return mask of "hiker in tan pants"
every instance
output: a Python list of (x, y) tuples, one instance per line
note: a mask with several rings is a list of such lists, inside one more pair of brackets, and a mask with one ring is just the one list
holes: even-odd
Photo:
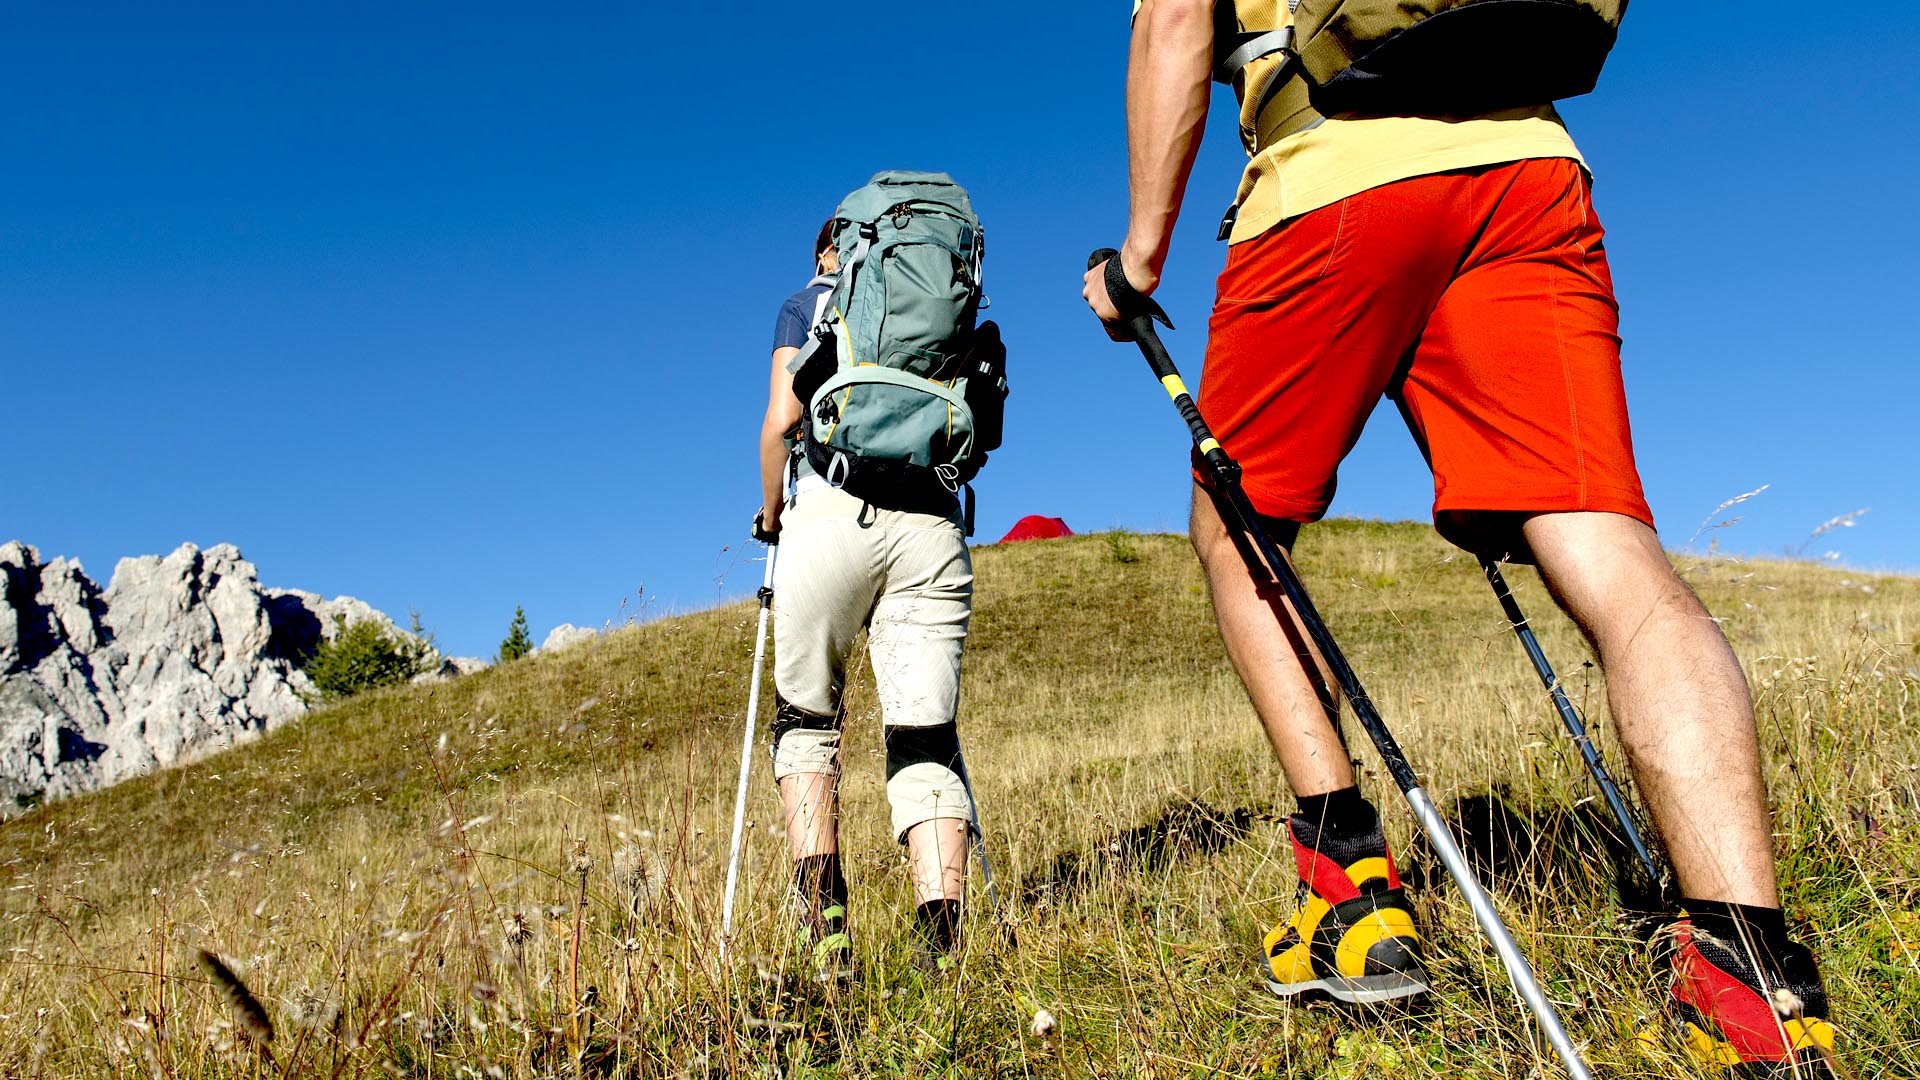
[(776, 535), (782, 551), (775, 570), (774, 615), (776, 710), (771, 750), (787, 821), (796, 914), (811, 940), (812, 960), (822, 977), (841, 978), (851, 973), (852, 947), (846, 928), (847, 890), (838, 843), (838, 783), (846, 664), (859, 631), (866, 629), (885, 735), (892, 834), (908, 848), (915, 897), (918, 962), (928, 970), (945, 970), (957, 940), (973, 806), (962, 773), (956, 725), (961, 656), (971, 608), (972, 570), (957, 504), (883, 508), (838, 489), (792, 453), (789, 438), (802, 418), (788, 365), (803, 347), (838, 264), (825, 228), (815, 249), (819, 275), (784, 305), (776, 327), (767, 411), (760, 438), (763, 506), (758, 519), (761, 532)]

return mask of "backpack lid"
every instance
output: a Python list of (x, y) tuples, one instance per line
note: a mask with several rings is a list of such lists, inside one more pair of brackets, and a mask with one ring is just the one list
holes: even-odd
[(883, 170), (876, 173), (866, 184), (847, 195), (836, 209), (835, 219), (862, 222), (874, 221), (893, 207), (904, 202), (923, 202), (944, 205), (978, 225), (968, 194), (948, 173), (905, 170)]
[(899, 185), (914, 184), (932, 184), (936, 185), (959, 186), (948, 173), (939, 171), (894, 170), (881, 170), (873, 175), (868, 181), (868, 185), (891, 184)]

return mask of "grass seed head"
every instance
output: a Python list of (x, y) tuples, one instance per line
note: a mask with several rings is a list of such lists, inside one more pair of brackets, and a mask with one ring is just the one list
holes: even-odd
[(198, 951), (198, 961), (227, 1000), (240, 1029), (255, 1041), (263, 1045), (271, 1042), (274, 1035), (273, 1025), (264, 1008), (253, 995), (243, 981), (216, 955), (204, 949)]
[(516, 956), (522, 953), (533, 932), (532, 924), (523, 911), (516, 909), (503, 914), (502, 927), (503, 939), (509, 951)]

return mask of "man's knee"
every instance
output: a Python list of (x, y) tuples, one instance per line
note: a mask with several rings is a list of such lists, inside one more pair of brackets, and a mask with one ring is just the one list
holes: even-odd
[(942, 724), (918, 727), (896, 726), (885, 729), (887, 788), (893, 828), (898, 841), (904, 843), (907, 833), (918, 824), (935, 819), (973, 819), (973, 803), (963, 778), (963, 766), (956, 724), (950, 721)]
[(1604, 648), (1621, 634), (1632, 635), (1651, 623), (1667, 619), (1707, 619), (1707, 609), (1673, 567), (1651, 527), (1631, 517), (1609, 513), (1536, 514), (1523, 527), (1543, 579), (1558, 605), (1569, 615), (1595, 645)]
[[(1203, 565), (1212, 574), (1225, 570), (1245, 570), (1249, 559), (1251, 541), (1227, 523), (1227, 517), (1234, 512), (1208, 489), (1196, 484), (1193, 490), (1189, 531), (1190, 542)], [(1288, 519), (1257, 515), (1259, 525), (1269, 538), (1282, 549), (1290, 552), (1298, 535), (1301, 523)]]
[(1189, 525), (1189, 541), (1200, 561), (1205, 565), (1210, 559), (1215, 546), (1225, 539), (1224, 529), (1217, 515), (1207, 503), (1204, 489), (1196, 486), (1193, 492)]
[(1225, 566), (1238, 563), (1239, 559), (1235, 541), (1223, 517), (1223, 509), (1208, 489), (1197, 484), (1193, 488), (1190, 514), (1189, 539), (1201, 563), (1210, 571), (1215, 571)]
[(844, 713), (821, 715), (798, 708), (776, 694), (776, 713), (770, 732), (770, 750), (776, 782), (790, 775), (807, 774), (838, 775)]

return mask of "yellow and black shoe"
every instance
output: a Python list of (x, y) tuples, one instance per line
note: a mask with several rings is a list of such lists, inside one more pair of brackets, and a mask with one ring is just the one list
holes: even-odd
[(1403, 888), (1377, 822), (1369, 835), (1353, 839), (1323, 837), (1313, 824), (1297, 816), (1288, 822), (1300, 880), (1297, 912), (1265, 935), (1266, 986), (1281, 997), (1321, 992), (1339, 1001), (1362, 1004), (1395, 1000), (1426, 992), (1428, 979), (1420, 961), (1421, 944)]
[(806, 857), (796, 861), (792, 894), (793, 909), (800, 935), (800, 945), (813, 979), (821, 983), (836, 984), (853, 980), (857, 974), (851, 937), (847, 930), (847, 886), (837, 853)]
[(845, 906), (836, 904), (822, 910), (823, 923), (818, 927), (809, 927), (806, 932), (807, 958), (814, 981), (833, 986), (853, 981), (858, 975), (851, 938), (845, 927)]
[(962, 905), (960, 899), (935, 899), (918, 904), (914, 918), (914, 966), (923, 976), (936, 981), (946, 980), (957, 969)]
[(1688, 1052), (1700, 1063), (1733, 1067), (1741, 1076), (1761, 1078), (1788, 1077), (1828, 1078), (1837, 1040), (1834, 1026), (1829, 1022), (1827, 999), (1813, 958), (1805, 947), (1789, 941), (1776, 949), (1774, 960), (1765, 965), (1755, 963), (1749, 950), (1701, 931), (1685, 918), (1674, 927), (1670, 1008)]

